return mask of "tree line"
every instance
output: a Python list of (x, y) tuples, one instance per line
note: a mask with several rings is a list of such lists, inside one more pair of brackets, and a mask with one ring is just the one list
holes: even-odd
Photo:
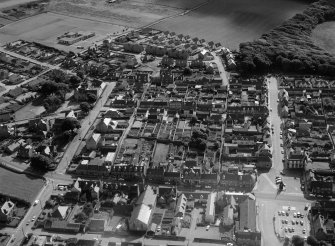
[(264, 34), (257, 40), (240, 44), (240, 52), (237, 58), (237, 64), (240, 71), (245, 74), (256, 73), (281, 72), (306, 74), (325, 75), (335, 75), (335, 60), (334, 56), (314, 44), (311, 38), (312, 31), (318, 25), (325, 22), (335, 20), (335, 3), (332, 3), (331, 0), (320, 0), (320, 1), (310, 4), (308, 8), (302, 13), (297, 14), (293, 17), (279, 26), (275, 28), (268, 33)]

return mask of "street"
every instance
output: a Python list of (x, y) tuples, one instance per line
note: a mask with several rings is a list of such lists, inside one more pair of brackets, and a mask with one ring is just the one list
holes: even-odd
[[(274, 132), (272, 135), (272, 159), (273, 164), (269, 172), (262, 173), (259, 175), (257, 183), (253, 191), (255, 194), (258, 207), (258, 228), (261, 230), (263, 239), (262, 241), (262, 245), (278, 246), (283, 244), (277, 238), (274, 231), (273, 222), (273, 217), (276, 211), (278, 211), (283, 205), (300, 206), (304, 205), (309, 200), (306, 200), (303, 193), (300, 189), (300, 183), (299, 179), (292, 176), (284, 176), (279, 173), (284, 170), (283, 161), (283, 157), (281, 144), (283, 144), (280, 134), (282, 121), (280, 117), (278, 103), (278, 87), (276, 78), (272, 77), (270, 78), (266, 78), (268, 82), (269, 108), (270, 110), (269, 115), (270, 123), (274, 128)], [(286, 186), (284, 190), (278, 193), (278, 188), (275, 182), (276, 175), (281, 177)]]
[(40, 192), (36, 198), (36, 200), (40, 200), (40, 203), (34, 206), (31, 206), (24, 218), (20, 223), (16, 230), (12, 233), (11, 239), (7, 245), (18, 245), (22, 240), (25, 234), (29, 233), (31, 230), (32, 223), (27, 224), (27, 222), (31, 220), (33, 216), (38, 217), (41, 212), (46, 200), (47, 200), (52, 192), (53, 187), (54, 189), (59, 184), (71, 184), (73, 181), (70, 176), (65, 174), (66, 169), (69, 163), (72, 159), (81, 142), (82, 141), (78, 139), (84, 139), (88, 131), (97, 117), (108, 98), (116, 83), (110, 82), (112, 83), (108, 83), (100, 98), (98, 100), (94, 108), (90, 112), (88, 116), (81, 122), (81, 127), (80, 131), (67, 148), (56, 170), (56, 171), (47, 173), (44, 177), (46, 178), (46, 184)]

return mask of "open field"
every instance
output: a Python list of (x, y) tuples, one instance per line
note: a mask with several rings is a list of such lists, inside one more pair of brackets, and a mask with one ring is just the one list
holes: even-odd
[(166, 158), (169, 150), (169, 145), (160, 143), (157, 143), (156, 149), (154, 154), (153, 161), (156, 165), (157, 162), (157, 164), (162, 162), (166, 162)]
[(116, 32), (120, 32), (125, 28), (122, 26), (100, 22), (71, 17), (52, 13), (45, 13), (12, 23), (0, 29), (0, 38), (2, 43), (10, 42), (21, 39), (38, 42), (61, 49), (65, 50), (70, 47), (57, 44), (57, 37), (67, 32), (71, 31), (75, 32), (78, 31), (91, 31), (95, 32), (96, 36), (85, 41), (78, 42), (71, 47), (80, 45), (84, 46), (89, 44), (96, 40), (100, 40), (108, 34)]
[(42, 106), (33, 106), (31, 102), (27, 104), (27, 105), (15, 112), (15, 120), (19, 121), (27, 119), (36, 118), (34, 117), (38, 116), (45, 111), (45, 108)]
[(23, 174), (18, 174), (10, 171), (1, 167), (0, 168), (0, 194), (2, 194), (22, 199), (28, 202), (33, 202), (39, 191), (42, 187), (44, 182), (43, 180), (32, 177), (27, 176)]
[(335, 22), (326, 22), (324, 23), (319, 25), (314, 29), (312, 33), (312, 37), (311, 37), (314, 43), (319, 47), (324, 49), (330, 53), (335, 55)]
[[(148, 2), (143, 0), (135, 1), (133, 0), (121, 1), (114, 3), (109, 3), (105, 0), (54, 0), (50, 2), (49, 11), (70, 15), (79, 16), (85, 18), (92, 18), (112, 22), (116, 24), (134, 27), (138, 27), (149, 24), (162, 18), (183, 12), (183, 10), (177, 7), (169, 7), (167, 5), (162, 5), (152, 4), (151, 2), (157, 3), (159, 1), (150, 1)], [(185, 5), (193, 6), (190, 0), (185, 0), (181, 2), (189, 2)], [(174, 0), (174, 6), (180, 6), (177, 0)], [(160, 1), (164, 3), (169, 1)]]
[(252, 40), (258, 38), (264, 33), (272, 29), (291, 17), (298, 12), (302, 11), (307, 5), (303, 1), (287, 0), (224, 0), (211, 0), (208, 4), (186, 15), (170, 19), (153, 26), (153, 28), (172, 31), (179, 33), (188, 34), (193, 37), (205, 38), (208, 41), (215, 41), (220, 42), (224, 45), (231, 48), (238, 48), (239, 43)]

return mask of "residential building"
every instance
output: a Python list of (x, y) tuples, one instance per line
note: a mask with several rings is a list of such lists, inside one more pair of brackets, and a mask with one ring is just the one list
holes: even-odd
[(99, 147), (101, 143), (101, 134), (97, 133), (93, 133), (90, 138), (89, 137), (86, 141), (86, 148), (89, 150), (97, 150)]
[(18, 147), (17, 157), (25, 159), (31, 158), (32, 157), (34, 153), (34, 149), (33, 149), (32, 145), (31, 145), (27, 143), (22, 143), (24, 144), (20, 144), (19, 149)]
[(151, 186), (147, 186), (144, 192), (143, 191), (135, 204), (136, 205), (131, 215), (131, 217), (129, 221), (129, 229), (132, 231), (146, 231), (148, 228), (151, 216), (156, 205), (157, 194), (155, 194), (155, 193)]
[(211, 192), (213, 193), (210, 193), (207, 200), (205, 216), (205, 222), (213, 224), (215, 221), (215, 205), (217, 194), (216, 192)]
[(113, 131), (117, 126), (118, 122), (116, 121), (114, 121), (110, 118), (104, 118), (97, 124), (96, 129), (96, 131), (100, 133), (109, 133)]
[(175, 217), (183, 218), (185, 213), (187, 200), (186, 196), (183, 194), (182, 194), (178, 197), (177, 202), (175, 209)]
[(6, 201), (1, 207), (0, 212), (0, 222), (6, 222), (10, 221), (13, 215), (15, 209), (15, 205), (14, 203), (10, 201)]
[(293, 149), (289, 149), (288, 151), (287, 159), (285, 162), (285, 168), (292, 169), (302, 169), (305, 167), (307, 159), (307, 155), (306, 154), (302, 149), (298, 149), (294, 150)]
[(82, 163), (77, 166), (76, 171), (75, 171), (77, 175), (90, 176), (101, 177), (110, 175), (109, 174), (109, 170), (106, 165), (105, 160), (101, 158), (94, 158), (87, 163), (83, 161)]
[(0, 124), (0, 139), (7, 138), (11, 135), (10, 129), (9, 129), (8, 125), (2, 124)]

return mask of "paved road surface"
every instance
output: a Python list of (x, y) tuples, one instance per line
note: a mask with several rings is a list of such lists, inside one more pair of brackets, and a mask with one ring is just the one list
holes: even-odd
[[(258, 227), (262, 232), (263, 240), (262, 244), (265, 245), (278, 246), (284, 244), (278, 240), (275, 234), (272, 220), (275, 212), (279, 210), (283, 205), (302, 206), (307, 202), (300, 188), (300, 184), (299, 179), (296, 179), (292, 176), (282, 176), (279, 174), (283, 169), (283, 163), (282, 161), (283, 157), (281, 144), (283, 143), (281, 138), (280, 140), (281, 123), (281, 119), (279, 115), (279, 111), (277, 99), (278, 99), (278, 89), (277, 82), (275, 78), (268, 79), (269, 108), (271, 109), (269, 116), (271, 123), (274, 127), (274, 134), (272, 134), (273, 161), (273, 165), (269, 172), (260, 174), (254, 191), (258, 205)], [(286, 190), (279, 193), (275, 182), (275, 176), (281, 176), (286, 185)]]
[(227, 86), (228, 84), (228, 78), (227, 73), (224, 68), (221, 57), (215, 54), (215, 52), (212, 52), (212, 54), (214, 58), (213, 62), (215, 62), (217, 64), (219, 72), (220, 72), (220, 75), (223, 81), (223, 85)]
[(107, 83), (106, 87), (101, 96), (97, 102), (95, 106), (90, 112), (88, 116), (81, 122), (81, 127), (79, 132), (75, 137), (68, 147), (63, 156), (59, 164), (55, 173), (64, 174), (69, 163), (72, 159), (78, 148), (81, 142), (80, 138), (81, 139), (84, 139), (88, 131), (93, 124), (95, 119), (96, 119), (100, 112), (100, 111), (105, 104), (107, 100), (115, 85), (115, 84), (116, 83), (112, 82), (111, 83)]

